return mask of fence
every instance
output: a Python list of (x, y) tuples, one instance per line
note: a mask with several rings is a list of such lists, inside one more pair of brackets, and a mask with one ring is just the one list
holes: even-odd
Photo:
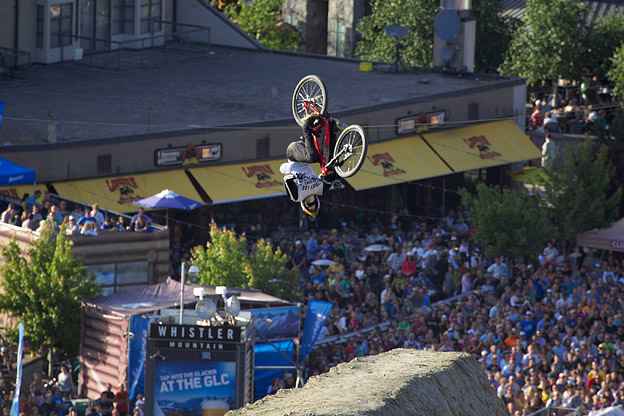
[(526, 416), (579, 416), (586, 415), (591, 411), (578, 408), (572, 408), (550, 407), (546, 407)]
[(79, 39), (86, 48), (82, 48), (84, 56), (66, 56), (65, 48), (61, 48), (61, 61), (75, 61), (89, 66), (120, 71), (134, 69), (162, 66), (174, 62), (200, 57), (207, 56), (210, 50), (210, 28), (206, 27), (155, 20), (154, 23), (171, 26), (171, 32), (123, 41), (117, 41), (84, 36), (66, 34), (62, 36), (71, 38), (73, 42)]
[(13, 69), (19, 68), (30, 69), (31, 63), (31, 54), (28, 52), (12, 49), (0, 47), (0, 75), (4, 75), (13, 76)]

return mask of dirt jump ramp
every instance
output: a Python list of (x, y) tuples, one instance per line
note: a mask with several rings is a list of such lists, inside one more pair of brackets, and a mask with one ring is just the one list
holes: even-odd
[(473, 357), (465, 353), (441, 352), (397, 349), (378, 355), (359, 358), (332, 368), (329, 372), (310, 379), (303, 389), (280, 390), (276, 395), (270, 396), (235, 411), (228, 412), (226, 416), (347, 416), (421, 416), (509, 416), (504, 404), (496, 395), (483, 371)]

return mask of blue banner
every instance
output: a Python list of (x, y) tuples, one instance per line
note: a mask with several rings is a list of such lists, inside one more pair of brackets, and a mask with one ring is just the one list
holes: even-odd
[(137, 394), (144, 394), (145, 360), (148, 330), (149, 318), (133, 315), (130, 322), (130, 332), (134, 334), (134, 338), (130, 342), (128, 357), (128, 376), (127, 389), (130, 400), (134, 400)]
[(1, 101), (0, 102), (0, 127), (1, 129), (4, 114), (5, 108), (5, 103)]
[(300, 363), (302, 363), (311, 351), (320, 333), (333, 306), (333, 304), (329, 302), (312, 300), (308, 303), (306, 316), (303, 333), (300, 354)]
[(250, 310), (254, 320), (254, 327), (258, 335), (258, 342), (265, 342), (266, 340), (287, 339), (291, 339), (298, 338), (299, 334), (299, 309), (296, 305), (289, 307), (281, 307), (261, 309), (256, 309)]
[[(278, 341), (271, 344), (265, 343), (259, 343), (254, 346), (254, 362), (255, 366), (281, 366), (290, 367), (294, 366), (294, 343), (291, 341)], [(269, 370), (258, 370), (254, 369), (254, 402), (267, 395), (272, 382), (275, 377), (282, 379), (283, 370), (279, 369)], [(293, 373), (296, 379), (295, 370), (287, 370)]]
[(10, 416), (19, 416), (19, 412), (20, 404), (19, 402), (21, 386), (22, 376), (22, 362), (23, 354), (24, 332), (24, 326), (21, 322), (19, 325), (19, 340), (17, 358), (17, 371), (15, 389), (14, 397), (11, 408)]
[(236, 362), (216, 362), (206, 361), (158, 360), (155, 365), (154, 415), (202, 416), (207, 415), (222, 416), (230, 410), (235, 409), (236, 381)]

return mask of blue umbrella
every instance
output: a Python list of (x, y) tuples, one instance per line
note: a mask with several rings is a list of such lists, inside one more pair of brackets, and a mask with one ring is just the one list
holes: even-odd
[(147, 208), (158, 209), (167, 208), (167, 215), (166, 219), (168, 227), (168, 208), (175, 208), (185, 210), (193, 210), (203, 205), (203, 203), (195, 201), (180, 195), (170, 190), (166, 189), (159, 193), (150, 197), (133, 201), (133, 204)]

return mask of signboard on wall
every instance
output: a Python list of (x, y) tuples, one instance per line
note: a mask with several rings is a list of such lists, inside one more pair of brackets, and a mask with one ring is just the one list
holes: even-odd
[(426, 131), (432, 128), (438, 128), (444, 126), (446, 112), (444, 110), (426, 113), (422, 112), (420, 114), (396, 119), (397, 130), (397, 134), (400, 134), (412, 132), (421, 132)]
[(220, 160), (222, 156), (222, 145), (218, 143), (216, 144), (205, 144), (197, 145), (189, 144), (185, 147), (174, 147), (162, 149), (157, 149), (155, 152), (154, 161), (155, 165), (160, 167), (167, 166), (193, 165)]

